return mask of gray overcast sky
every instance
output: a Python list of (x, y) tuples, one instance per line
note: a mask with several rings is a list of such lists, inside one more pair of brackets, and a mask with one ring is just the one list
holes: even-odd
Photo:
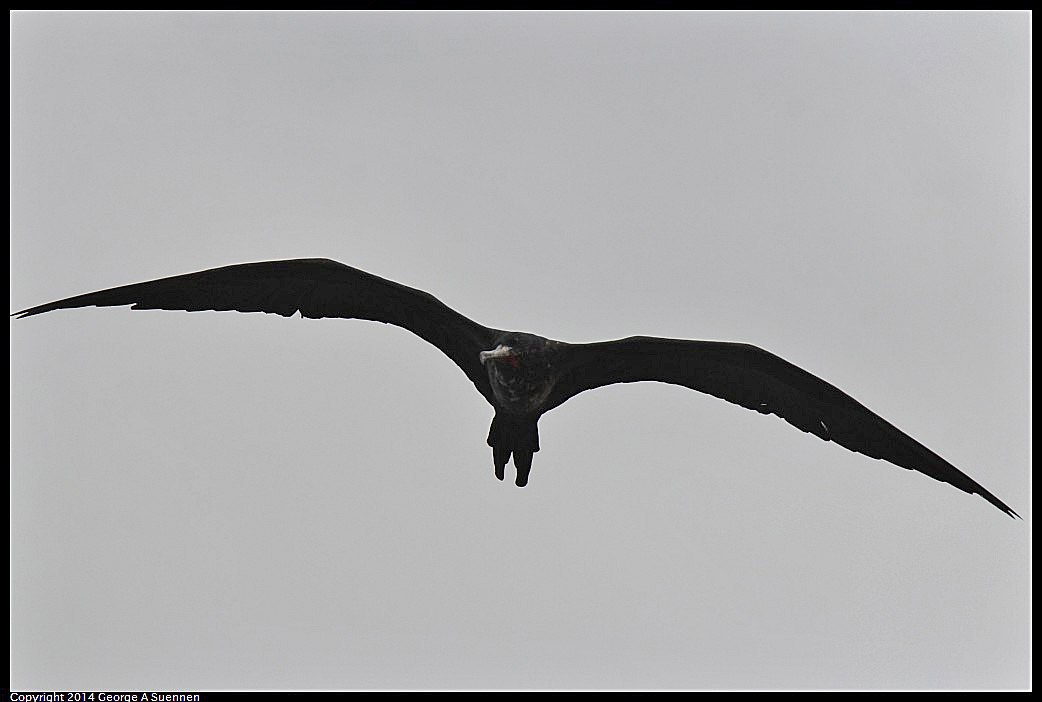
[(324, 256), (427, 291), (485, 325), (582, 342), (639, 334), (753, 342), (829, 380), (967, 472), (1025, 517), (1014, 522), (977, 496), (816, 439), (784, 423), (682, 388), (646, 383), (588, 391), (545, 416), (529, 488), (495, 481), (485, 438), (493, 412), (453, 363), (405, 330), (369, 322), (84, 308), (11, 323), (11, 684), (13, 688), (1024, 688), (1030, 685), (1030, 14), (619, 13), (85, 14), (16, 12), (11, 18), (11, 309), (132, 282), (246, 261)]

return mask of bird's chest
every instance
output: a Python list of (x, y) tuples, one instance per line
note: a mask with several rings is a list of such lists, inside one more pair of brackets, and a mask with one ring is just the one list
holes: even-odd
[(509, 364), (489, 364), (488, 373), (491, 386), (498, 405), (503, 409), (513, 413), (530, 413), (538, 410), (547, 398), (554, 384), (554, 379), (549, 370), (538, 365), (520, 363), (515, 367)]

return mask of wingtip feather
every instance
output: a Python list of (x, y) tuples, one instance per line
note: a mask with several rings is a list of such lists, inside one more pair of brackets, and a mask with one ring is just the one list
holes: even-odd
[(983, 489), (976, 492), (987, 501), (1005, 513), (1012, 518), (1023, 520), (1023, 519), (1019, 514), (988, 491)]

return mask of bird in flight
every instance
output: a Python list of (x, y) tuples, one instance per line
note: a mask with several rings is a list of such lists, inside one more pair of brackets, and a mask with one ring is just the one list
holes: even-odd
[(973, 494), (977, 494), (1013, 518), (1018, 514), (973, 479), (833, 385), (771, 353), (749, 344), (636, 336), (613, 341), (579, 344), (556, 341), (532, 334), (488, 328), (470, 320), (428, 294), (328, 259), (298, 259), (234, 265), (97, 291), (25, 309), (12, 315), (22, 318), (60, 309), (131, 305), (131, 309), (261, 312), (310, 318), (353, 318), (393, 324), (408, 330), (437, 347), (459, 367), (495, 411), (486, 443), (492, 448), (495, 476), (503, 481), (506, 463), (513, 457), (518, 487), (527, 485), (534, 455), (539, 449), (537, 422), (542, 415), (583, 391), (616, 383), (655, 381), (684, 386), (764, 414), (774, 414), (799, 429), (859, 453), (919, 472)]

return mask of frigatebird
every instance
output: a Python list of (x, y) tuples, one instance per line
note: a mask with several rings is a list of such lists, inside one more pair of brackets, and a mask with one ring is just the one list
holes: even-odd
[(616, 383), (655, 381), (686, 386), (763, 414), (775, 414), (797, 428), (856, 452), (922, 473), (972, 494), (976, 493), (1013, 518), (1019, 515), (973, 479), (836, 387), (773, 354), (750, 344), (636, 336), (607, 342), (572, 344), (531, 334), (487, 328), (456, 312), (428, 293), (405, 286), (328, 259), (297, 259), (233, 265), (102, 290), (32, 307), (11, 315), (23, 318), (59, 309), (130, 305), (133, 310), (231, 311), (271, 313), (289, 317), (298, 312), (305, 318), (353, 318), (393, 324), (409, 330), (445, 353), (466, 375), (495, 411), (486, 443), (492, 448), (495, 476), (502, 481), (511, 455), (516, 469), (515, 485), (523, 488), (528, 482), (534, 453), (540, 450), (537, 423), (541, 416), (582, 391)]

